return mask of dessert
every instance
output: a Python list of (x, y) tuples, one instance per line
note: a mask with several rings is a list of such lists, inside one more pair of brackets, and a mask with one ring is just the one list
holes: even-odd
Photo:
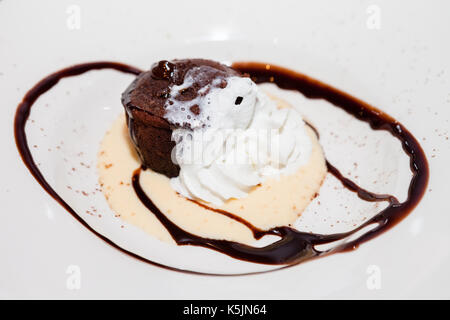
[[(121, 145), (131, 154), (123, 164), (132, 163), (139, 166), (129, 172), (128, 181), (122, 181), (125, 185), (130, 184), (127, 190), (138, 199), (147, 213), (167, 231), (165, 237), (178, 245), (195, 245), (215, 250), (235, 258), (257, 263), (291, 265), (316, 257), (352, 249), (389, 229), (414, 209), (423, 195), (428, 181), (428, 167), (426, 158), (418, 142), (408, 130), (393, 118), (369, 105), (321, 82), (284, 68), (258, 63), (234, 63), (232, 71), (221, 65), (209, 63), (208, 68), (218, 69), (219, 78), (238, 78), (237, 81), (247, 81), (247, 88), (256, 94), (235, 97), (236, 106), (242, 104), (246, 97), (259, 97), (254, 84), (271, 82), (283, 89), (295, 90), (310, 98), (324, 99), (362, 121), (367, 122), (373, 130), (386, 130), (402, 143), (405, 154), (409, 156), (412, 176), (406, 201), (400, 202), (393, 195), (373, 193), (360, 187), (353, 181), (345, 176), (323, 157), (314, 131), (304, 124), (303, 120), (294, 122), (300, 130), (289, 134), (293, 138), (287, 153), (296, 155), (291, 163), (281, 156), (275, 161), (265, 161), (262, 167), (255, 166), (245, 172), (256, 173), (260, 180), (243, 178), (245, 187), (230, 192), (227, 188), (231, 185), (227, 179), (220, 182), (221, 194), (210, 194), (216, 189), (208, 187), (196, 174), (212, 163), (191, 163), (178, 160), (186, 160), (183, 147), (179, 154), (176, 147), (180, 143), (184, 148), (186, 133), (208, 127), (209, 123), (199, 116), (204, 114), (199, 103), (197, 108), (193, 104), (189, 121), (177, 121), (178, 112), (170, 113), (166, 102), (178, 94), (167, 96), (168, 91), (160, 97), (164, 102), (164, 113), (149, 113), (141, 100), (133, 99), (133, 89), (140, 88), (139, 80), (126, 91), (123, 100), (127, 109), (128, 123), (139, 158), (133, 154), (134, 150), (130, 145)], [(257, 221), (233, 208), (222, 209), (231, 203), (245, 202), (268, 184), (274, 186), (287, 177), (293, 178), (315, 154), (315, 163), (322, 163), (330, 173), (340, 180), (344, 186), (366, 201), (386, 201), (388, 206), (353, 230), (337, 234), (317, 234), (301, 232), (279, 221), (265, 224)], [(46, 191), (86, 226), (90, 227), (58, 194), (47, 182), (35, 163), (27, 141), (25, 126), (33, 103), (62, 78), (77, 75), (90, 70), (109, 68), (138, 75), (140, 80), (145, 78), (140, 70), (122, 64), (101, 62), (74, 66), (60, 71), (44, 79), (29, 91), (18, 107), (15, 120), (15, 137), (20, 154), (30, 171)], [(208, 213), (228, 221), (234, 221), (243, 229), (247, 229), (247, 236), (237, 239), (232, 232), (222, 235), (204, 233), (188, 226), (169, 212), (178, 207), (168, 208), (165, 195), (204, 210), (201, 214)], [(234, 88), (232, 80), (225, 83), (204, 80), (211, 87), (203, 90), (204, 85), (197, 88), (197, 93), (219, 97), (227, 88)], [(114, 124), (114, 141), (127, 142), (123, 117)], [(253, 246), (250, 241), (274, 234), (279, 240), (262, 247)], [(263, 104), (262, 109), (275, 107), (277, 115), (288, 114), (292, 109), (278, 102)], [(156, 71), (156, 77), (164, 78), (171, 75), (172, 66), (164, 61)], [(183, 111), (184, 103), (193, 99), (176, 98), (171, 105), (175, 106), (173, 111)], [(237, 123), (241, 120), (249, 127), (248, 118), (239, 116), (219, 118), (219, 123), (231, 119)], [(184, 78), (182, 82), (178, 79), (170, 89), (176, 93), (189, 87), (183, 88)], [(335, 247), (321, 251), (316, 249), (317, 245), (337, 242)], [(175, 150), (175, 157), (176, 163), (168, 162), (168, 150)], [(215, 153), (217, 159), (224, 155), (234, 155), (232, 147), (229, 151)], [(173, 193), (164, 192), (159, 196), (155, 191), (161, 186)], [(178, 180), (184, 169), (188, 169), (183, 181)], [(159, 138), (151, 141), (145, 139), (146, 129), (149, 133), (148, 137)], [(280, 136), (282, 124), (274, 127)], [(205, 62), (196, 62), (195, 67), (200, 67)], [(167, 141), (168, 136), (175, 137), (175, 141)], [(195, 179), (202, 182), (199, 189)], [(364, 227), (375, 226), (367, 232)], [(289, 119), (300, 119), (294, 114)], [(312, 170), (320, 176), (321, 170)], [(108, 147), (103, 155), (108, 156)], [(251, 118), (257, 116), (256, 109)], [(294, 195), (298, 190), (290, 190)], [(188, 215), (188, 211), (178, 213)], [(104, 238), (100, 233), (90, 230)]]
[[(122, 100), (126, 113), (126, 121), (120, 117), (108, 132), (101, 145), (98, 166), (100, 183), (110, 206), (121, 218), (143, 229), (160, 239), (173, 242), (171, 236), (140, 201), (129, 183), (129, 173), (142, 164), (147, 170), (143, 171), (141, 177), (143, 188), (155, 204), (181, 228), (194, 234), (214, 239), (225, 239), (250, 244), (255, 241), (252, 231), (243, 224), (222, 214), (217, 214), (217, 209), (234, 214), (259, 230), (268, 230), (279, 226), (292, 225), (309, 203), (317, 194), (327, 172), (324, 156), (314, 131), (305, 125), (300, 114), (284, 101), (268, 96), (256, 86), (250, 78), (229, 67), (210, 60), (194, 59), (190, 60), (161, 61), (155, 64), (149, 71), (141, 73), (124, 92)], [(130, 144), (131, 136), (135, 148)]]
[[(162, 173), (170, 177), (178, 176), (179, 168), (171, 159), (171, 152), (176, 143), (171, 140), (174, 123), (170, 123), (164, 116), (167, 112), (167, 106), (170, 95), (178, 101), (192, 101), (188, 110), (177, 110), (181, 116), (195, 115), (199, 111), (199, 106), (192, 102), (196, 97), (202, 94), (199, 90), (213, 86), (226, 86), (226, 77), (239, 74), (235, 70), (213, 61), (200, 59), (178, 61), (174, 64), (168, 61), (160, 61), (153, 66), (150, 71), (142, 72), (130, 85), (122, 95), (122, 102), (126, 110), (127, 121), (131, 137), (136, 147), (143, 165), (157, 172)], [(197, 79), (193, 86), (187, 86), (177, 94), (171, 93), (171, 88), (183, 85), (186, 75), (191, 82), (193, 76)], [(186, 121), (182, 121), (178, 126), (187, 125)], [(218, 83), (213, 85), (212, 81), (217, 79)]]
[(147, 168), (171, 178), (171, 184), (176, 191), (187, 198), (220, 205), (228, 200), (246, 197), (251, 189), (262, 183), (266, 178), (295, 172), (301, 165), (307, 163), (311, 152), (311, 140), (305, 132), (305, 126), (300, 114), (291, 108), (277, 104), (258, 88), (251, 79), (240, 74), (231, 68), (213, 61), (198, 59), (159, 61), (149, 71), (141, 73), (123, 94), (122, 99), (126, 112), (127, 122), (130, 134), (143, 165)]

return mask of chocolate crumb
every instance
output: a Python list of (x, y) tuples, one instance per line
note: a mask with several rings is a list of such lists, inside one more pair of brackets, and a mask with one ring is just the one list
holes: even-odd
[(196, 104), (192, 106), (191, 105), (190, 110), (193, 114), (198, 115), (200, 114), (200, 107)]

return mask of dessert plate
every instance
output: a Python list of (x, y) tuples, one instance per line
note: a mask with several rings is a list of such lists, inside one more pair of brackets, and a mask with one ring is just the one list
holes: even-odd
[[(144, 259), (171, 268), (190, 272), (223, 275), (250, 274), (274, 270), (281, 267), (240, 261), (204, 248), (170, 245), (153, 238), (136, 227), (126, 224), (111, 211), (99, 187), (96, 166), (99, 143), (112, 123), (123, 111), (119, 96), (134, 77), (112, 71), (96, 71), (63, 80), (35, 103), (26, 129), (33, 155), (47, 181), (76, 212), (89, 228), (125, 251), (115, 250), (89, 232), (39, 188), (20, 161), (12, 139), (12, 115), (25, 92), (42, 77), (61, 68), (81, 61), (114, 60), (147, 69), (152, 62), (162, 59), (203, 57), (229, 63), (236, 61), (261, 61), (284, 66), (320, 79), (376, 106), (401, 121), (421, 141), (430, 161), (431, 179), (427, 194), (417, 208), (400, 224), (353, 252), (323, 258), (276, 272), (235, 278), (249, 284), (240, 297), (289, 297), (283, 289), (257, 294), (260, 279), (275, 287), (278, 277), (285, 285), (294, 277), (303, 284), (303, 290), (287, 285), (295, 294), (290, 297), (351, 296), (358, 291), (364, 296), (416, 296), (424, 294), (418, 288), (434, 288), (431, 284), (449, 280), (442, 271), (449, 263), (447, 250), (441, 248), (449, 241), (444, 228), (450, 221), (442, 212), (447, 205), (441, 197), (447, 173), (443, 168), (449, 156), (448, 133), (448, 93), (443, 93), (449, 72), (440, 53), (425, 49), (427, 43), (416, 39), (399, 43), (388, 32), (372, 30), (365, 25), (368, 15), (366, 6), (340, 11), (348, 23), (363, 25), (352, 35), (361, 42), (342, 36), (342, 45), (332, 39), (332, 26), (348, 30), (335, 21), (301, 32), (302, 40), (294, 31), (286, 31), (281, 18), (271, 36), (263, 36), (244, 22), (236, 25), (205, 23), (211, 27), (204, 32), (192, 27), (188, 30), (148, 31), (130, 36), (120, 46), (113, 46), (115, 37), (106, 36), (94, 53), (86, 54), (71, 42), (87, 37), (82, 44), (86, 47), (95, 43), (93, 32), (103, 30), (90, 15), (101, 11), (100, 7), (86, 3), (78, 7), (82, 12), (81, 29), (71, 29), (66, 25), (55, 31), (60, 37), (69, 36), (60, 43), (67, 44), (69, 52), (58, 50), (51, 59), (44, 56), (48, 50), (38, 51), (33, 64), (26, 63), (26, 55), (14, 57), (11, 53), (4, 56), (5, 66), (1, 81), (9, 93), (7, 97), (9, 117), (2, 119), (5, 131), (1, 138), (8, 147), (2, 171), (8, 182), (3, 193), (6, 206), (11, 215), (7, 217), (8, 225), (15, 225), (19, 234), (1, 233), (16, 240), (5, 251), (11, 258), (4, 268), (4, 278), (19, 263), (23, 263), (32, 239), (64, 252), (61, 266), (80, 265), (84, 275), (96, 270), (90, 261), (96, 260), (102, 270), (118, 262), (123, 273), (129, 268), (137, 271), (135, 277), (120, 275), (119, 284), (129, 279), (134, 285), (126, 288), (142, 288), (138, 279), (149, 276), (157, 284), (156, 275), (162, 274), (172, 281), (186, 276), (185, 285), (199, 281), (218, 297), (231, 297), (234, 290), (219, 278), (179, 274), (142, 263)], [(331, 163), (366, 189), (379, 193), (390, 193), (404, 201), (411, 176), (408, 159), (403, 153), (399, 142), (383, 131), (372, 131), (368, 126), (322, 100), (307, 99), (298, 93), (279, 89), (272, 85), (263, 85), (264, 89), (290, 102), (318, 129), (326, 157)], [(319, 194), (295, 224), (299, 230), (328, 234), (353, 229), (380, 210), (383, 204), (362, 202), (329, 174)], [(381, 55), (363, 58), (367, 48), (384, 43), (399, 51), (389, 60)], [(23, 295), (24, 280), (4, 280), (5, 296)], [(164, 283), (160, 296), (156, 291), (148, 295), (155, 297), (183, 297), (172, 284)], [(91, 278), (94, 295), (119, 296), (103, 290), (106, 279), (96, 281)], [(126, 14), (127, 28), (139, 28), (139, 12), (131, 11)], [(55, 261), (60, 261), (58, 255), (50, 254), (45, 246), (36, 246), (33, 251)], [(370, 290), (370, 276), (381, 273), (381, 290)], [(83, 263), (69, 262), (72, 250), (84, 251)], [(70, 16), (69, 4), (58, 17), (56, 12), (51, 24)], [(183, 293), (195, 297), (206, 297), (205, 293), (189, 288)], [(63, 283), (62, 290), (52, 286), (47, 295), (67, 294)], [(314, 36), (318, 32), (329, 44), (319, 43)], [(24, 44), (15, 43), (12, 50), (23, 52)], [(448, 296), (448, 291), (437, 289), (435, 296)], [(212, 283), (224, 285), (223, 292), (212, 288)], [(114, 17), (120, 13), (119, 8), (109, 7)], [(124, 251), (141, 258), (141, 262), (125, 255)], [(308, 10), (319, 14), (320, 8), (311, 5)], [(16, 9), (10, 4), (1, 4), (13, 13)], [(30, 289), (29, 295), (39, 296), (37, 289)], [(435, 170), (441, 170), (441, 176), (432, 179)], [(52, 284), (52, 275), (46, 274), (44, 278)], [(106, 255), (107, 259), (98, 261), (94, 257)], [(30, 39), (28, 45), (37, 45), (36, 39)], [(67, 252), (59, 242), (72, 248)], [(329, 7), (324, 14), (333, 17)], [(306, 22), (297, 22), (299, 30)], [(39, 23), (43, 31), (50, 27)], [(138, 43), (134, 50), (125, 48)], [(315, 287), (314, 279), (322, 279)], [(115, 27), (118, 35), (124, 32)], [(25, 253), (16, 253), (22, 247)], [(430, 61), (428, 67), (422, 60)]]

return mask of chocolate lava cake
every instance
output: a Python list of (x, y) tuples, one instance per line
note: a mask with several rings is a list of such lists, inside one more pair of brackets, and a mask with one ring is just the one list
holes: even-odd
[[(178, 177), (180, 167), (172, 161), (171, 154), (175, 142), (171, 140), (173, 130), (182, 127), (189, 128), (189, 123), (173, 123), (165, 117), (167, 105), (175, 101), (188, 102), (200, 96), (206, 95), (212, 86), (225, 88), (227, 84), (226, 78), (233, 76), (242, 76), (239, 72), (227, 66), (214, 61), (202, 59), (185, 59), (169, 61), (163, 60), (154, 64), (149, 71), (141, 73), (130, 85), (122, 95), (122, 103), (125, 108), (128, 128), (133, 142), (144, 166), (169, 177)], [(185, 88), (178, 90), (171, 97), (171, 87), (183, 85), (186, 74), (190, 71), (191, 77), (195, 80)], [(197, 104), (193, 103), (186, 112), (188, 119), (192, 116), (199, 115), (202, 111)]]

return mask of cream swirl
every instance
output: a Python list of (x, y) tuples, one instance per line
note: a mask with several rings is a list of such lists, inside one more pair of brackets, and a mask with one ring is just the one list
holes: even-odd
[[(233, 76), (226, 78), (226, 88), (216, 86), (216, 82), (224, 79), (216, 79), (209, 86), (202, 89), (205, 94), (199, 96), (193, 101), (168, 100), (166, 118), (172, 123), (184, 123), (189, 125), (173, 130), (172, 139), (176, 144), (172, 153), (172, 160), (180, 166), (179, 176), (171, 179), (171, 184), (174, 189), (187, 198), (208, 202), (219, 206), (225, 201), (235, 198), (243, 198), (256, 186), (262, 183), (269, 177), (276, 177), (282, 174), (291, 174), (308, 161), (311, 152), (312, 144), (305, 130), (305, 124), (300, 114), (294, 108), (279, 108), (276, 102), (268, 97), (250, 78)], [(179, 91), (191, 86), (195, 80), (188, 72), (182, 85), (171, 87), (171, 96), (175, 96)], [(199, 108), (196, 114), (182, 112), (194, 104)]]

